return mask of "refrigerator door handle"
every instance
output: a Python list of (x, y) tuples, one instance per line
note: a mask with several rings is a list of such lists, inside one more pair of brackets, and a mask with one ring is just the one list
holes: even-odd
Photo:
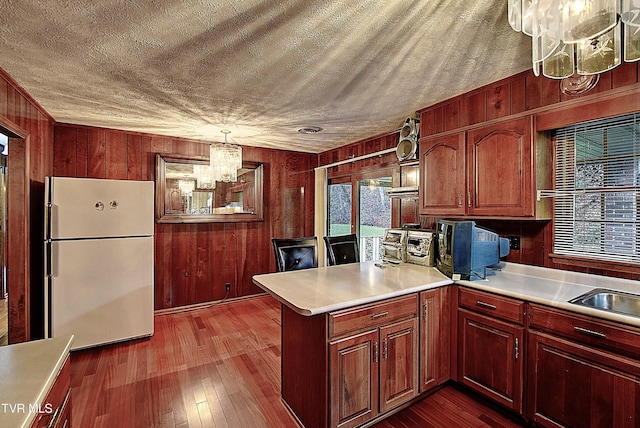
[(45, 243), (46, 253), (45, 262), (46, 268), (45, 275), (49, 278), (57, 276), (54, 271), (57, 264), (53, 259), (54, 255), (52, 245), (53, 247), (53, 241), (49, 238)]

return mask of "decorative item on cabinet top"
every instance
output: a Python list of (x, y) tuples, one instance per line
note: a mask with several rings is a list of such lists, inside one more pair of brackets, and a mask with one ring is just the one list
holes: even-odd
[(419, 131), (419, 123), (420, 123), (417, 112), (415, 117), (410, 117), (406, 118), (404, 123), (400, 130), (399, 142), (396, 148), (396, 153), (399, 161), (403, 161), (416, 159), (416, 154), (418, 145)]
[(237, 171), (237, 182), (210, 181), (209, 177), (198, 176), (198, 171), (209, 163), (208, 157), (200, 157), (157, 154), (156, 159), (156, 222), (161, 223), (231, 222), (263, 221), (263, 165), (255, 162), (243, 161), (243, 167)]

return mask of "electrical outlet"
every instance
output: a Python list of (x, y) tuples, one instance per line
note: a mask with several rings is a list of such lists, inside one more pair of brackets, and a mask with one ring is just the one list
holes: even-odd
[(520, 237), (518, 236), (507, 236), (508, 241), (509, 239), (510, 249), (515, 250), (520, 250)]
[(226, 283), (225, 286), (225, 291), (228, 292), (230, 291), (230, 288), (231, 284), (230, 283)]

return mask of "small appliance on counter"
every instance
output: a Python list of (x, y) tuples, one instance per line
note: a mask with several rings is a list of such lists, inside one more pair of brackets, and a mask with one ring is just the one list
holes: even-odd
[(499, 237), (497, 233), (475, 225), (475, 221), (461, 221), (439, 220), (437, 227), (437, 251), (436, 266), (438, 270), (453, 280), (474, 280), (486, 278), (486, 268), (499, 263), (501, 258), (509, 254), (510, 248), (508, 239)]
[(383, 261), (394, 264), (398, 264), (406, 261), (406, 252), (407, 230), (396, 228), (389, 229), (386, 229), (384, 235), (382, 243), (384, 252)]
[(383, 240), (384, 254), (383, 261), (390, 263), (397, 264), (405, 262), (427, 266), (434, 266), (434, 253), (435, 233), (432, 231), (422, 230), (410, 227), (396, 228), (386, 229)]
[(434, 266), (435, 233), (433, 231), (421, 230), (407, 230), (406, 259), (407, 262), (426, 266)]

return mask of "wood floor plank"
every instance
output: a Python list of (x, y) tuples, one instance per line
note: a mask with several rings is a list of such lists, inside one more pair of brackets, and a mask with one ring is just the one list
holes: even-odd
[[(280, 331), (280, 304), (271, 297), (261, 296), (180, 313), (156, 315), (154, 337), (74, 352), (71, 358), (72, 411), (73, 427), (83, 427), (240, 428), (266, 427), (285, 428), (298, 426), (280, 398)], [(378, 428), (473, 427), (516, 427), (507, 418), (471, 398), (456, 388), (447, 387), (375, 426)]]

